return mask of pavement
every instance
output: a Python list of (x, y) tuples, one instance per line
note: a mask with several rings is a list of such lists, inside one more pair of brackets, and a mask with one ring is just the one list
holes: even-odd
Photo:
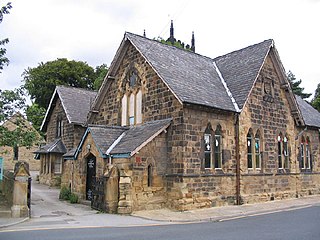
[(92, 207), (82, 204), (72, 204), (58, 199), (59, 193), (59, 189), (46, 186), (33, 181), (32, 190), (31, 218), (12, 218), (7, 215), (0, 215), (0, 231), (9, 230), (27, 229), (34, 228), (39, 229), (77, 227), (122, 227), (144, 225), (156, 225), (208, 221), (223, 221), (283, 211), (289, 211), (316, 205), (320, 207), (320, 195), (317, 195), (301, 198), (273, 201), (262, 203), (241, 205), (239, 206), (226, 206), (201, 209), (180, 212), (168, 209), (137, 211), (129, 215), (121, 215), (102, 213), (90, 208)]

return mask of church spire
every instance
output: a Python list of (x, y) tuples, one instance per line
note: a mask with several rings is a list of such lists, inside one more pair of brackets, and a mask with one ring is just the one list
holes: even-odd
[(194, 52), (195, 52), (195, 43), (194, 32), (192, 32), (191, 46), (191, 51)]
[(171, 43), (173, 45), (175, 41), (174, 36), (174, 35), (173, 20), (171, 20), (170, 35), (169, 40)]

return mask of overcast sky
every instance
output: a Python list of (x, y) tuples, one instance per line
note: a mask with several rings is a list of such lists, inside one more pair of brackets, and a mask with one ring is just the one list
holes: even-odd
[[(13, 7), (10, 14), (5, 16), (3, 21), (0, 25), (0, 39), (9, 38), (10, 42), (6, 46), (10, 65), (4, 69), (0, 76), (0, 89), (12, 89), (21, 85), (23, 71), (29, 67), (35, 67), (40, 63), (62, 58), (85, 61), (92, 67), (105, 63), (109, 66), (120, 43), (126, 31), (142, 35), (145, 28), (147, 37), (151, 38), (160, 37), (167, 39), (169, 35), (170, 20), (174, 20), (175, 37), (186, 43), (190, 43), (192, 31), (195, 31), (196, 47), (196, 53), (213, 58), (244, 47), (272, 38), (275, 42), (276, 47), (286, 71), (290, 70), (301, 80), (306, 92), (313, 93), (320, 82), (320, 66), (319, 62), (320, 46), (320, 0), (183, 0), (164, 0), (158, 1), (144, 0), (11, 0)], [(7, 1), (0, 0), (0, 6), (6, 5)]]

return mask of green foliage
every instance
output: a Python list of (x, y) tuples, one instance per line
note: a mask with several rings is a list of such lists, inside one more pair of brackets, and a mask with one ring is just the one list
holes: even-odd
[(70, 194), (70, 200), (69, 198), (70, 202), (70, 203), (75, 204), (73, 203), (78, 203), (79, 202), (78, 195), (77, 195), (73, 193)]
[(33, 68), (29, 68), (22, 74), (24, 83), (24, 87), (27, 91), (31, 98), (39, 107), (47, 109), (52, 95), (54, 91), (56, 86), (61, 85), (89, 89), (93, 89), (93, 85), (95, 78), (95, 74), (94, 69), (84, 62), (80, 61), (76, 61), (72, 60), (70, 61), (65, 58), (62, 58), (44, 63), (41, 62), (37, 67)]
[(70, 201), (70, 203), (78, 203), (79, 201), (79, 199), (77, 195), (73, 193), (71, 193), (71, 191), (68, 187), (64, 186), (63, 186), (60, 191), (59, 198), (59, 199), (63, 200)]
[(176, 39), (173, 44), (171, 43), (169, 39), (168, 40), (164, 40), (164, 39), (160, 37), (159, 36), (157, 40), (162, 43), (167, 45), (174, 46), (178, 48), (183, 49), (188, 51), (192, 51), (191, 47), (187, 44), (186, 46), (183, 41), (182, 43), (180, 40), (176, 41)]
[(313, 98), (311, 102), (312, 106), (320, 112), (320, 83), (319, 83), (315, 92), (314, 98)]
[(34, 103), (32, 105), (27, 107), (26, 112), (27, 120), (30, 122), (32, 122), (34, 128), (39, 132), (40, 132), (40, 128), (46, 112), (46, 109), (39, 106), (38, 104)]
[(106, 64), (102, 64), (102, 65), (96, 67), (95, 72), (96, 77), (93, 85), (94, 90), (98, 90), (102, 84), (104, 79), (108, 72), (108, 68)]
[(290, 71), (287, 74), (288, 79), (290, 83), (290, 85), (293, 91), (293, 93), (299, 96), (303, 99), (308, 98), (313, 94), (309, 93), (304, 93), (304, 88), (302, 87), (300, 87), (300, 85), (302, 81), (301, 79), (299, 80), (297, 80), (294, 74)]
[(59, 198), (59, 199), (64, 200), (69, 200), (71, 195), (71, 191), (68, 187), (64, 186), (63, 186), (60, 191)]
[(23, 89), (19, 88), (18, 89), (12, 90), (1, 90), (0, 88), (0, 122), (2, 122), (12, 117), (15, 112), (20, 109), (20, 110), (24, 110), (25, 106), (25, 101)]
[(21, 114), (16, 114), (17, 110), (24, 111), (26, 105), (25, 104), (24, 92), (21, 88), (13, 90), (0, 90), (0, 124), (9, 121), (16, 127), (8, 129), (7, 125), (3, 124), (0, 127), (0, 146), (9, 146), (13, 147), (20, 146), (31, 147), (36, 143), (40, 141), (38, 133), (34, 130), (28, 126), (28, 124)]
[[(6, 54), (6, 49), (2, 47), (0, 47), (0, 74), (4, 66), (9, 64), (9, 59), (5, 56)], [(3, 20), (3, 16), (10, 13), (9, 11), (12, 7), (10, 2), (5, 5), (6, 6), (1, 7), (0, 12), (0, 24)], [(8, 38), (0, 40), (0, 46), (3, 46), (9, 42), (9, 39)]]

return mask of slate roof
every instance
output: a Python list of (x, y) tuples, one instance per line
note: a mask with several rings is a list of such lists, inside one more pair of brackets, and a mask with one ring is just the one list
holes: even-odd
[(273, 40), (269, 39), (262, 42), (227, 54), (214, 59), (228, 86), (240, 109), (242, 109), (253, 85), (258, 75), (268, 53), (270, 49), (273, 45)]
[(44, 119), (40, 130), (46, 130), (47, 124), (50, 118), (50, 115), (53, 109), (56, 99), (59, 97), (62, 103), (62, 105), (67, 116), (69, 123), (73, 123), (81, 125), (85, 123), (91, 106), (91, 104), (94, 100), (98, 92), (88, 90), (86, 89), (78, 88), (63, 86), (57, 86), (51, 100)]
[(67, 150), (61, 139), (55, 139), (54, 141), (43, 146), (41, 146), (37, 151), (33, 152), (37, 154), (56, 153), (64, 154), (68, 151)]
[[(125, 36), (138, 49), (172, 91), (182, 102), (189, 103), (198, 104), (230, 111), (237, 111), (230, 97), (227, 92), (229, 90), (239, 107), (242, 108), (248, 95), (270, 49), (273, 44), (271, 39), (213, 59), (185, 50), (163, 44), (155, 40), (151, 40), (131, 33), (126, 33)], [(215, 68), (215, 63), (222, 75), (222, 80)], [(224, 80), (227, 86), (222, 85)]]
[(110, 146), (111, 146), (122, 133), (128, 129), (128, 128), (123, 127), (101, 126), (96, 126), (92, 125), (88, 127), (88, 128), (90, 132), (95, 143), (102, 153), (105, 154)]
[(72, 156), (68, 155), (68, 158), (75, 156), (75, 160), (77, 158), (77, 154), (81, 148), (84, 141), (88, 133), (90, 132), (94, 142), (100, 153), (104, 158), (108, 155), (114, 155), (119, 154), (132, 155), (159, 134), (170, 125), (172, 119), (167, 119), (163, 120), (159, 120), (145, 123), (140, 125), (129, 127), (112, 126), (94, 125), (90, 125), (87, 130), (84, 136), (77, 149)]
[(64, 158), (67, 159), (73, 159), (76, 152), (77, 148), (74, 148), (72, 149), (63, 155)]
[(131, 153), (129, 154), (131, 154), (136, 150), (142, 145), (145, 144), (150, 141), (157, 135), (169, 126), (172, 120), (173, 119), (163, 119), (165, 120), (160, 120), (149, 122), (144, 123), (144, 124), (132, 127), (128, 130), (126, 131), (124, 136), (116, 146), (111, 150), (111, 154)]
[(308, 103), (299, 96), (295, 95), (296, 99), (297, 102), (305, 123), (305, 125), (310, 126), (316, 127), (320, 128), (320, 113), (315, 109)]
[(126, 36), (141, 53), (155, 70), (175, 95), (184, 103), (190, 103), (203, 105), (231, 111), (235, 111), (233, 103), (227, 94), (218, 74), (215, 70), (213, 60), (195, 53), (177, 48), (175, 47), (163, 44), (155, 40), (151, 40), (131, 33), (126, 33)]

